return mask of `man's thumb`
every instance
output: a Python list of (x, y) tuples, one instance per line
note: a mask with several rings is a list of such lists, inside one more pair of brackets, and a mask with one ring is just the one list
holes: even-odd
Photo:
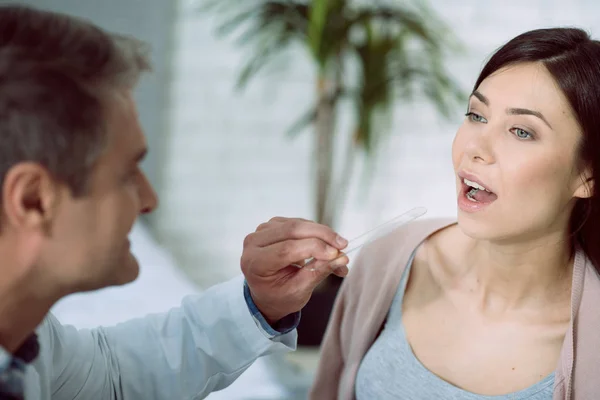
[(326, 261), (314, 261), (301, 268), (303, 269), (299, 273), (303, 275), (302, 280), (308, 287), (311, 292), (326, 278), (333, 273), (338, 276), (345, 277), (348, 272), (348, 268), (344, 265), (330, 265), (330, 263)]

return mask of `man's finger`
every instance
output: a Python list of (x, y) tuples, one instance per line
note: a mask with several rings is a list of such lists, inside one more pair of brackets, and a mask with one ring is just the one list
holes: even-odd
[(303, 267), (312, 270), (318, 270), (327, 269), (339, 276), (339, 274), (342, 274), (344, 270), (347, 270), (346, 266), (349, 262), (348, 256), (343, 253), (338, 253), (340, 254), (331, 260), (312, 260), (307, 264)]
[(337, 258), (332, 262), (316, 260), (307, 265), (298, 272), (297, 280), (308, 290), (311, 292), (326, 278), (333, 273), (340, 277), (344, 277), (347, 275), (348, 271), (347, 265), (349, 261), (347, 256), (343, 255), (342, 257)]
[(347, 266), (343, 266), (339, 267), (334, 270), (333, 269), (333, 274), (334, 274), (339, 277), (342, 278), (346, 277), (349, 272), (349, 270)]
[(268, 222), (261, 223), (256, 229), (255, 232), (249, 234), (244, 238), (243, 245), (244, 248), (251, 247), (251, 246), (260, 247), (264, 246), (265, 238), (273, 236), (269, 234), (265, 235), (265, 231), (274, 229), (278, 226), (284, 223), (278, 219), (284, 219), (281, 217), (274, 217)]
[(265, 227), (249, 236), (248, 241), (256, 246), (263, 247), (269, 246), (289, 239), (296, 240), (311, 238), (318, 238), (339, 250), (343, 249), (347, 245), (347, 241), (330, 228), (324, 225), (300, 219), (289, 219), (282, 223), (272, 224), (273, 226)]
[(283, 223), (282, 221), (278, 221), (273, 218), (268, 222), (261, 223), (256, 229), (255, 232), (264, 231), (262, 230), (268, 229), (272, 229), (277, 226)]
[(295, 219), (307, 222), (312, 222), (310, 221), (305, 219), (299, 218), (293, 218), (281, 217), (277, 216), (272, 218), (267, 222), (262, 223), (256, 228), (255, 232), (256, 232), (267, 229), (271, 229), (281, 224), (291, 220)]
[(308, 239), (288, 240), (265, 247), (255, 248), (252, 253), (261, 261), (254, 263), (257, 267), (256, 273), (262, 275), (270, 275), (292, 264), (297, 264), (301, 260), (312, 258), (329, 261), (333, 260), (340, 255), (340, 251), (319, 239), (313, 238)]

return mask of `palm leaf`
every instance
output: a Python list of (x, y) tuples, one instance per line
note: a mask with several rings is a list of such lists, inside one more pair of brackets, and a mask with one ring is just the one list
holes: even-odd
[[(304, 112), (301, 117), (296, 120), (285, 133), (292, 138), (300, 133), (307, 127), (314, 123), (316, 119), (318, 110), (317, 110), (319, 104), (312, 106), (309, 110)], [(330, 94), (325, 100), (332, 106), (338, 103), (341, 98), (349, 96), (348, 93), (341, 88), (340, 88), (335, 92)]]
[(325, 69), (326, 58), (322, 56), (323, 33), (325, 29), (325, 25), (327, 24), (328, 12), (328, 0), (316, 0), (312, 2), (309, 13), (308, 38), (309, 47), (314, 58), (317, 62), (321, 70)]
[(236, 44), (240, 46), (251, 46), (253, 54), (242, 68), (236, 83), (238, 89), (244, 88), (250, 80), (274, 59), (287, 49), (289, 44), (294, 41), (303, 41), (306, 34), (308, 10), (307, 5), (291, 1), (262, 1), (251, 6), (242, 5), (232, 0), (209, 0), (202, 10), (218, 10), (223, 16), (221, 21), (216, 30), (217, 34), (221, 36), (228, 36), (237, 30), (241, 31), (236, 40)]
[(316, 119), (317, 115), (317, 107), (312, 107), (307, 111), (291, 125), (286, 132), (287, 136), (294, 137), (296, 136), (309, 126), (313, 124)]
[[(318, 81), (318, 100), (291, 125), (286, 134), (294, 137), (315, 122), (318, 110), (324, 98), (330, 111), (343, 99), (349, 99), (355, 110), (356, 120), (346, 165), (353, 163), (355, 151), (362, 151), (368, 156), (364, 179), (372, 165), (374, 153), (382, 140), (391, 133), (390, 124), (393, 107), (398, 101), (410, 102), (416, 93), (421, 94), (446, 118), (452, 115), (456, 103), (466, 100), (466, 95), (444, 67), (444, 60), (449, 51), (458, 55), (463, 51), (450, 30), (423, 1), (415, 1), (413, 5), (390, 6), (388, 1), (372, 0), (364, 6), (358, 6), (347, 0), (250, 0), (251, 4), (237, 0), (204, 0), (211, 5), (204, 8), (222, 16), (218, 34), (230, 36), (236, 31), (240, 31), (236, 44), (251, 49), (252, 55), (245, 64), (239, 76), (238, 87), (243, 87), (268, 64), (293, 44), (303, 44), (316, 65)], [(345, 63), (349, 60), (355, 61), (358, 68), (358, 76), (345, 77)], [(345, 196), (342, 184), (337, 196)]]

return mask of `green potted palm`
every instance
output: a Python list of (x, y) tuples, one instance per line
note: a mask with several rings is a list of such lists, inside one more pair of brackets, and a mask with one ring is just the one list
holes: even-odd
[[(305, 131), (311, 126), (314, 137), (314, 220), (335, 228), (341, 215), (341, 204), (348, 191), (349, 183), (356, 174), (354, 168), (356, 157), (362, 154), (365, 160), (372, 162), (374, 153), (391, 130), (389, 121), (394, 108), (398, 103), (409, 102), (417, 95), (429, 101), (443, 117), (448, 117), (457, 103), (466, 99), (463, 92), (444, 67), (444, 59), (447, 53), (460, 51), (460, 46), (446, 25), (424, 3), (396, 5), (381, 1), (372, 1), (363, 5), (347, 0), (311, 0), (303, 1), (281, 0), (268, 1), (264, 0), (204, 0), (203, 11), (212, 13), (220, 18), (217, 34), (225, 36), (240, 30), (239, 44), (250, 47), (252, 55), (241, 71), (237, 85), (242, 90), (252, 78), (292, 46), (302, 45), (315, 67), (315, 102), (290, 127), (288, 134), (295, 135)], [(332, 277), (316, 291), (303, 313), (299, 334), (299, 345), (319, 345), (341, 280)], [(336, 125), (341, 106), (351, 107), (354, 116), (353, 127), (349, 132), (340, 132)], [(344, 141), (348, 145), (341, 154), (342, 160), (337, 160), (341, 153), (334, 150), (339, 138), (335, 135), (348, 135)]]

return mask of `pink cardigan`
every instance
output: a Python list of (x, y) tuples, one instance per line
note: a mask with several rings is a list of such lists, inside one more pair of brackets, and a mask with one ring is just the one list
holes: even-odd
[[(454, 220), (424, 219), (407, 225), (363, 248), (339, 292), (323, 343), (321, 358), (310, 398), (316, 400), (351, 400), (355, 398), (355, 380), (360, 363), (378, 335), (390, 307), (404, 269), (412, 252), (422, 241), (435, 232), (454, 223)], [(600, 276), (583, 252), (578, 250), (576, 254), (573, 273), (572, 292), (571, 325), (565, 337), (559, 361), (556, 370), (553, 400), (585, 400), (600, 399)]]

